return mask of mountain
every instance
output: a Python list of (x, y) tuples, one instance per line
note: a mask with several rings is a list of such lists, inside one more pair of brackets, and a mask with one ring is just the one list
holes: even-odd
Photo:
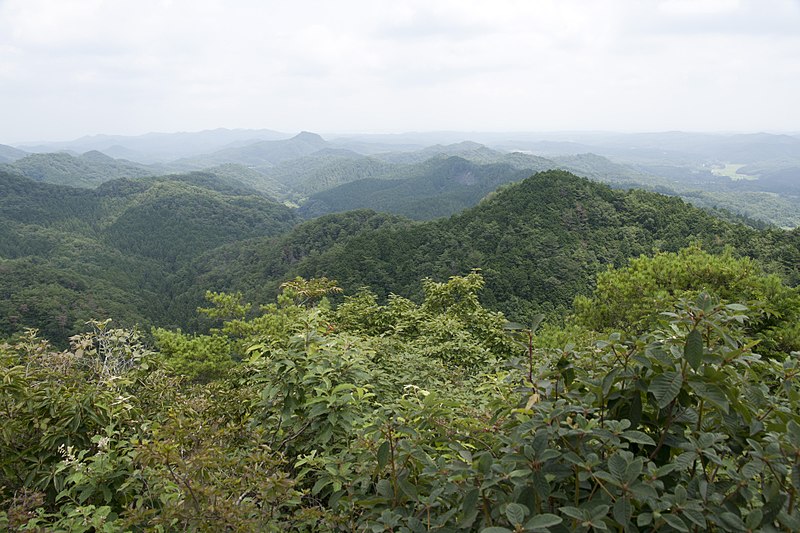
[(19, 146), (27, 151), (43, 153), (48, 152), (70, 151), (82, 153), (87, 151), (96, 150), (113, 157), (123, 158), (146, 164), (171, 161), (179, 158), (193, 156), (219, 150), (237, 143), (252, 143), (265, 140), (287, 139), (289, 135), (266, 129), (255, 130), (218, 128), (218, 129), (195, 132), (151, 133), (135, 136), (109, 135), (96, 135), (65, 142), (35, 143), (27, 143)]
[[(377, 173), (374, 178), (357, 180), (315, 193), (304, 202), (299, 211), (302, 217), (309, 218), (323, 214), (363, 208), (392, 213), (419, 220), (424, 220), (451, 215), (474, 205), (501, 185), (523, 179), (538, 171), (554, 169), (564, 169), (580, 176), (607, 183), (629, 186), (648, 182), (654, 185), (662, 183), (625, 165), (618, 164), (596, 154), (582, 154), (558, 157), (551, 160), (518, 152), (503, 154), (474, 143), (460, 143), (462, 156), (434, 156), (420, 163), (401, 165), (397, 164), (386, 173)], [(443, 147), (431, 147), (431, 149), (411, 154), (415, 159), (423, 152), (427, 154), (434, 153)]]
[(274, 199), (282, 199), (291, 198), (293, 194), (292, 190), (282, 183), (267, 175), (262, 171), (258, 170), (234, 163), (228, 163), (214, 167), (210, 167), (203, 170), (203, 172), (212, 174), (221, 179), (227, 179), (236, 181), (245, 184), (253, 189)]
[[(661, 250), (676, 250), (698, 240), (712, 251), (730, 245), (744, 253), (763, 258), (788, 277), (797, 276), (797, 235), (776, 230), (761, 233), (746, 225), (729, 223), (673, 197), (636, 190), (622, 191), (557, 170), (542, 172), (503, 189), (475, 207), (448, 218), (413, 224), (394, 224), (362, 232), (341, 243), (315, 245), (307, 243), (306, 224), (299, 225), (280, 241), (251, 241), (242, 255), (228, 249), (223, 257), (215, 257), (213, 252), (194, 263), (192, 277), (212, 290), (238, 290), (263, 295), (266, 287), (276, 288), (279, 281), (298, 275), (308, 277), (327, 276), (338, 280), (341, 286), (351, 289), (367, 285), (384, 298), (390, 293), (419, 298), (418, 280), (427, 277), (441, 280), (480, 267), (488, 285), (483, 296), (485, 305), (502, 310), (515, 319), (525, 320), (537, 312), (566, 311), (577, 294), (586, 294), (595, 273), (625, 263), (629, 257)], [(314, 251), (305, 255), (292, 253), (289, 261), (285, 254), (299, 245)], [(795, 241), (780, 244), (781, 253), (774, 253), (774, 242), (792, 234)], [(324, 218), (331, 224), (349, 213)]]
[(26, 156), (27, 152), (15, 148), (10, 146), (0, 144), (0, 164), (11, 163)]
[(301, 207), (299, 213), (307, 219), (324, 214), (364, 208), (401, 215), (413, 219), (423, 220), (450, 215), (476, 204), (482, 198), (502, 184), (520, 180), (530, 175), (531, 169), (518, 169), (506, 164), (477, 164), (461, 157), (434, 158), (406, 169), (401, 173), (412, 176), (404, 179), (361, 179), (313, 194)]
[(94, 189), (75, 188), (40, 182), (0, 170), (0, 338), (27, 327), (37, 327), (62, 344), (70, 334), (83, 330), (86, 320), (112, 316), (123, 325), (180, 324), (184, 316), (194, 314), (194, 309), (176, 309), (172, 302), (174, 298), (172, 276), (185, 265), (217, 246), (251, 238), (274, 236), (285, 232), (295, 224), (295, 215), (289, 208), (271, 201), (244, 184), (205, 173), (137, 179), (111, 180)]
[(445, 145), (437, 144), (418, 150), (396, 151), (374, 155), (376, 158), (393, 163), (399, 163), (410, 164), (423, 162), (434, 157), (449, 156), (458, 156), (471, 161), (484, 163), (497, 162), (502, 159), (503, 153), (489, 148), (484, 145), (471, 141), (462, 141), (462, 142)]
[(323, 149), (306, 156), (280, 163), (273, 167), (261, 170), (265, 175), (291, 189), (301, 196), (306, 196), (313, 193), (329, 189), (341, 184), (367, 178), (386, 179), (403, 176), (404, 166), (385, 162), (373, 157), (367, 157), (351, 152), (329, 149)]
[(178, 168), (202, 168), (230, 163), (239, 164), (251, 167), (271, 167), (278, 163), (308, 155), (330, 146), (321, 136), (308, 132), (303, 132), (289, 139), (283, 140), (262, 141), (254, 143), (222, 149), (206, 155), (189, 158), (179, 159), (172, 164)]
[(108, 244), (126, 253), (156, 259), (170, 268), (223, 243), (260, 236), (277, 234), (292, 226), (294, 214), (287, 208), (262, 197), (251, 195), (245, 196), (226, 194), (176, 180), (157, 181), (143, 191), (130, 198), (125, 209), (114, 218), (103, 231), (103, 237)]
[(106, 181), (119, 178), (134, 178), (152, 175), (153, 171), (142, 165), (123, 160), (114, 159), (97, 151), (90, 151), (79, 156), (63, 153), (30, 154), (7, 165), (7, 168), (31, 179), (55, 184), (68, 185), (78, 187), (95, 187)]

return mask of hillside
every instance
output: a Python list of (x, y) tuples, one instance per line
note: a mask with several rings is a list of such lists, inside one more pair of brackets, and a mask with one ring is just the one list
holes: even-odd
[(302, 132), (289, 139), (263, 141), (245, 144), (241, 146), (234, 146), (213, 152), (209, 154), (190, 158), (179, 159), (172, 164), (179, 168), (197, 169), (220, 165), (228, 163), (234, 163), (252, 167), (269, 167), (285, 161), (308, 155), (330, 146), (323, 138), (316, 134), (308, 132)]
[(96, 151), (90, 151), (79, 156), (75, 156), (67, 153), (58, 153), (30, 154), (7, 165), (7, 169), (16, 172), (33, 180), (57, 184), (81, 187), (95, 187), (106, 181), (121, 178), (134, 178), (152, 175), (153, 171), (142, 165), (123, 160), (118, 160)]
[[(307, 217), (352, 208), (375, 208), (423, 219), (450, 214), (475, 203), (474, 193), (453, 194), (444, 189), (443, 196), (424, 201), (411, 183), (384, 184), (367, 182), (332, 192), (336, 187), (361, 180), (404, 180), (419, 177), (430, 162), (457, 156), (477, 165), (506, 164), (529, 173), (556, 168), (620, 187), (642, 188), (677, 196), (704, 208), (720, 209), (785, 228), (800, 227), (800, 173), (800, 140), (795, 136), (759, 133), (735, 135), (674, 132), (633, 134), (595, 133), (534, 134), (470, 133), (471, 141), (455, 131), (424, 134), (333, 136), (328, 140), (307, 131), (291, 137), (267, 130), (218, 130), (191, 133), (151, 134), (137, 137), (95, 136), (62, 143), (25, 147), (30, 150), (98, 150), (83, 155), (41, 154), (20, 164), (25, 168), (6, 167), (35, 179), (88, 188), (108, 179), (201, 170), (238, 180), (288, 205), (302, 206), (310, 196), (330, 192), (312, 199), (304, 209)], [(0, 149), (0, 162), (27, 155), (14, 148)], [(127, 160), (157, 162), (147, 167)], [(363, 194), (369, 196), (360, 202), (348, 196)], [(113, 160), (106, 156), (126, 158)]]
[[(660, 250), (676, 250), (698, 240), (711, 250), (720, 250), (728, 244), (741, 252), (768, 260), (772, 268), (797, 282), (798, 232), (758, 231), (747, 226), (726, 222), (677, 198), (635, 190), (622, 192), (562, 171), (546, 171), (500, 191), (482, 204), (446, 219), (408, 225), (382, 227), (356, 235), (345, 242), (311, 247), (315, 252), (286, 259), (283, 252), (297, 242), (305, 242), (309, 237), (301, 224), (279, 243), (271, 241), (253, 242), (244, 256), (205, 257), (202, 264), (196, 264), (193, 276), (213, 290), (263, 291), (265, 285), (275, 288), (278, 280), (300, 275), (305, 277), (328, 276), (351, 290), (366, 285), (383, 298), (392, 293), (419, 298), (418, 280), (427, 277), (442, 280), (480, 267), (488, 285), (482, 296), (485, 304), (520, 320), (536, 313), (569, 310), (573, 298), (590, 290), (592, 276), (610, 266), (621, 266), (631, 257)], [(331, 224), (338, 215), (326, 218)], [(229, 268), (237, 275), (226, 275)]]
[(10, 146), (0, 144), (0, 164), (11, 163), (26, 156), (27, 152), (15, 148)]
[(445, 158), (434, 158), (403, 169), (402, 175), (411, 176), (404, 179), (362, 179), (319, 192), (309, 197), (300, 208), (299, 213), (307, 219), (324, 214), (359, 209), (368, 209), (396, 214), (419, 220), (425, 220), (451, 215), (476, 204), (486, 195), (503, 184), (520, 180), (530, 175), (531, 171), (527, 169), (518, 169), (506, 164), (477, 164), (462, 158), (453, 156)]
[[(108, 181), (94, 190), (57, 186), (0, 171), (0, 386), (7, 404), (0, 412), (0, 525), (61, 531), (166, 529), (259, 531), (352, 530), (401, 530), (576, 531), (581, 521), (622, 530), (654, 522), (679, 531), (714, 529), (724, 531), (796, 529), (796, 519), (783, 510), (795, 487), (785, 482), (800, 453), (796, 354), (800, 348), (800, 230), (758, 229), (728, 222), (672, 197), (636, 190), (620, 191), (560, 170), (548, 170), (496, 190), (478, 205), (450, 217), (422, 223), (366, 210), (327, 215), (295, 226), (295, 214), (238, 180), (199, 173)], [(490, 167), (453, 157), (442, 160), (464, 184), (476, 176), (465, 169)], [(770, 492), (751, 490), (755, 474), (771, 486)], [(708, 477), (713, 500), (698, 485)]]
[(243, 185), (207, 174), (110, 181), (93, 190), (52, 185), (0, 171), (0, 267), (4, 273), (0, 301), (0, 337), (29, 326), (40, 328), (52, 339), (62, 342), (69, 335), (81, 329), (86, 319), (112, 316), (123, 324), (175, 323), (167, 311), (170, 305), (170, 277), (178, 268), (214, 247), (241, 239), (277, 235), (291, 228), (296, 217), (289, 209), (265, 198)]

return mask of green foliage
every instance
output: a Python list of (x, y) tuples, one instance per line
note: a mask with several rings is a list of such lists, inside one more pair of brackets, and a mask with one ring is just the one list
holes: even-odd
[(710, 292), (727, 301), (746, 303), (751, 313), (750, 331), (760, 340), (769, 353), (784, 353), (800, 349), (800, 339), (797, 335), (796, 324), (800, 310), (800, 295), (797, 290), (784, 286), (776, 275), (763, 275), (757, 263), (748, 258), (735, 258), (729, 248), (721, 255), (709, 254), (696, 245), (673, 253), (661, 253), (651, 258), (643, 257), (632, 260), (627, 268), (607, 271), (598, 275), (596, 287), (591, 297), (578, 296), (574, 302), (577, 323), (596, 330), (623, 330), (640, 333), (649, 329), (658, 321), (660, 312), (667, 309), (670, 302), (680, 298), (690, 298), (702, 292)]
[(3, 403), (0, 446), (2, 486), (4, 491), (33, 490), (44, 494), (45, 501), (52, 505), (58, 492), (63, 488), (67, 476), (57, 465), (71, 449), (89, 449), (96, 435), (128, 426), (135, 417), (134, 401), (129, 395), (130, 382), (126, 376), (148, 355), (135, 332), (109, 328), (106, 322), (93, 324), (93, 333), (73, 337), (71, 350), (59, 352), (53, 350), (47, 342), (38, 338), (35, 331), (29, 331), (17, 344), (0, 347), (4, 379), (1, 384), (0, 397)]
[[(521, 322), (541, 312), (555, 317), (570, 311), (575, 296), (590, 293), (594, 275), (610, 267), (622, 267), (630, 257), (662, 251), (676, 251), (696, 241), (712, 252), (722, 251), (726, 245), (733, 246), (736, 258), (744, 254), (767, 261), (769, 268), (792, 280), (796, 275), (796, 245), (785, 232), (763, 231), (720, 220), (677, 199), (640, 191), (617, 191), (561, 171), (549, 171), (538, 174), (500, 192), (478, 206), (447, 219), (415, 224), (387, 224), (360, 231), (349, 231), (340, 239), (333, 241), (331, 232), (357, 218), (354, 214), (329, 217), (301, 225), (278, 241), (254, 241), (241, 250), (223, 250), (213, 254), (190, 275), (227, 290), (241, 290), (250, 298), (273, 298), (277, 291), (277, 280), (295, 277), (334, 277), (346, 288), (369, 287), (383, 302), (391, 292), (420, 302), (423, 296), (417, 280), (429, 277), (440, 281), (481, 268), (487, 287), (480, 297), (483, 304)], [(773, 258), (780, 249), (780, 260)]]
[[(395, 295), (384, 306), (368, 290), (349, 296), (335, 309), (321, 296), (334, 286), (330, 281), (294, 279), (276, 303), (255, 310), (236, 295), (212, 294), (209, 314), (224, 321), (212, 335), (191, 337), (166, 330), (155, 333), (166, 348), (159, 356), (146, 353), (135, 336), (99, 322), (67, 352), (55, 353), (33, 336), (3, 350), (4, 374), (2, 508), (1, 519), (12, 528), (116, 531), (157, 529), (383, 531), (510, 531), (795, 530), (800, 519), (798, 474), (800, 451), (800, 352), (758, 355), (760, 310), (698, 290), (676, 290), (641, 311), (647, 318), (635, 332), (590, 332), (569, 326), (559, 337), (552, 323), (537, 331), (540, 316), (528, 326), (509, 325), (501, 314), (484, 309), (477, 298), (484, 279), (477, 272), (442, 283), (423, 281), (425, 297), (420, 305)], [(224, 371), (211, 383), (190, 384), (161, 363), (213, 352), (213, 347), (237, 347), (248, 359)], [(731, 297), (771, 281), (754, 271), (736, 276), (748, 263), (691, 249), (681, 253), (707, 265), (729, 265), (715, 288)], [(784, 290), (764, 292), (761, 310), (788, 305)], [(542, 347), (572, 338), (574, 346), (556, 350)], [(675, 261), (667, 253), (650, 262)], [(649, 271), (641, 259), (636, 271)]]
[[(798, 232), (759, 231), (721, 221), (673, 199), (642, 192), (620, 192), (556, 171), (540, 174), (495, 194), (476, 208), (446, 220), (419, 224), (365, 211), (321, 218), (277, 238), (293, 221), (289, 212), (231, 181), (202, 176), (114, 182), (92, 191), (72, 191), (1, 175), (0, 239), (0, 328), (11, 341), (0, 348), (0, 525), (15, 530), (413, 531), (796, 530), (800, 524), (799, 423), (800, 295), (781, 280), (797, 281)], [(88, 333), (74, 334), (91, 317), (118, 313), (126, 324), (147, 316), (163, 326), (152, 330), (154, 353), (134, 331), (91, 321)], [(211, 287), (201, 316), (209, 334), (187, 333), (168, 324), (182, 322), (201, 297), (200, 283)], [(69, 338), (69, 349), (59, 350), (23, 327), (41, 323), (47, 336)], [(244, 302), (252, 295), (278, 294), (274, 303), (256, 306)], [(765, 259), (765, 267), (784, 276), (768, 275), (743, 252)], [(331, 275), (355, 291), (343, 296)], [(574, 321), (563, 317), (576, 295)], [(673, 250), (630, 261), (627, 256)], [(523, 324), (509, 323), (500, 307)], [(261, 235), (269, 239), (230, 242)]]
[(227, 337), (216, 335), (186, 335), (179, 330), (173, 332), (160, 328), (152, 330), (156, 348), (163, 358), (165, 365), (178, 375), (186, 377), (190, 381), (203, 383), (223, 377), (234, 365), (231, 342)]
[(187, 325), (186, 318), (201, 301), (203, 291), (197, 291), (198, 299), (183, 307), (172, 294), (186, 292), (173, 276), (176, 271), (208, 249), (237, 240), (279, 233), (289, 228), (295, 219), (288, 208), (254, 195), (253, 191), (204, 174), (107, 182), (94, 191), (40, 183), (0, 171), (0, 318), (0, 337), (20, 332), (26, 327), (35, 327), (59, 346), (66, 346), (68, 337), (78, 332), (86, 321), (94, 317), (112, 316), (126, 326), (160, 324)]

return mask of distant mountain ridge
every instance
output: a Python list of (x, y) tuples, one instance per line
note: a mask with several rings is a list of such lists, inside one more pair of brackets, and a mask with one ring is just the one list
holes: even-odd
[(9, 146), (0, 144), (0, 164), (5, 163), (11, 163), (28, 155), (28, 153), (22, 150)]
[(135, 178), (153, 175), (154, 171), (142, 165), (123, 160), (114, 159), (98, 151), (90, 151), (78, 156), (65, 153), (28, 154), (24, 157), (6, 165), (7, 168), (34, 180), (57, 184), (81, 187), (95, 187), (103, 182), (124, 177), (129, 178)]
[(309, 155), (330, 146), (320, 135), (308, 132), (303, 132), (289, 139), (262, 141), (250, 144), (222, 149), (206, 155), (176, 160), (173, 165), (191, 168), (202, 168), (224, 164), (234, 163), (252, 167), (270, 167), (281, 162)]
[[(25, 175), (71, 185), (92, 187), (107, 179), (139, 173), (130, 169), (108, 168), (97, 172), (97, 165), (120, 166), (138, 164), (154, 175), (207, 170), (238, 180), (290, 205), (301, 206), (312, 196), (359, 180), (404, 180), (419, 175), (416, 166), (429, 160), (455, 156), (479, 165), (506, 164), (533, 172), (547, 168), (562, 168), (593, 179), (626, 187), (639, 187), (680, 196), (701, 206), (723, 209), (785, 227), (800, 226), (800, 137), (773, 133), (732, 134), (672, 132), (632, 133), (584, 132), (537, 133), (480, 133), (436, 132), (381, 135), (322, 136), (307, 131), (293, 136), (268, 130), (215, 130), (190, 133), (152, 134), (137, 137), (97, 136), (47, 145), (62, 150), (97, 150), (124, 160), (116, 163), (82, 160), (96, 168), (91, 168), (60, 162), (45, 172), (29, 168), (22, 171)], [(416, 218), (430, 216), (422, 213), (448, 213), (463, 206), (464, 202), (441, 199), (425, 202)], [(363, 183), (371, 196), (360, 203), (346, 204), (367, 207), (381, 205), (375, 195), (387, 185)], [(23, 155), (12, 150), (0, 151), (0, 162)], [(142, 165), (139, 149), (148, 151), (155, 163)], [(341, 209), (336, 207), (318, 209), (306, 206), (307, 213)], [(406, 205), (415, 203), (413, 188), (401, 194), (409, 194)], [(338, 192), (360, 194), (355, 185)], [(450, 210), (431, 207), (437, 203), (450, 203)], [(403, 198), (393, 198), (392, 203), (403, 203)]]
[(114, 135), (96, 135), (83, 137), (72, 141), (22, 144), (18, 147), (29, 152), (55, 152), (68, 150), (82, 153), (91, 150), (101, 151), (113, 157), (122, 157), (146, 164), (169, 161), (182, 157), (187, 157), (221, 149), (235, 143), (249, 143), (266, 140), (287, 139), (290, 135), (271, 130), (263, 129), (254, 130), (217, 128), (217, 129), (192, 132), (160, 133), (154, 132), (136, 136)]

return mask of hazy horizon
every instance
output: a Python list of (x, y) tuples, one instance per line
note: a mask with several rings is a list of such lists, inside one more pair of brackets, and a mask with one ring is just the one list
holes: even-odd
[(327, 139), (367, 136), (384, 137), (392, 137), (436, 135), (463, 135), (465, 140), (470, 140), (468, 136), (472, 134), (497, 136), (514, 135), (552, 137), (560, 137), (570, 135), (637, 135), (677, 133), (691, 135), (737, 135), (762, 134), (800, 136), (800, 131), (781, 130), (722, 130), (718, 131), (704, 130), (642, 130), (638, 131), (586, 130), (514, 131), (464, 130), (420, 130), (398, 131), (314, 131), (304, 128), (292, 131), (281, 131), (270, 127), (240, 128), (220, 126), (201, 130), (149, 131), (125, 134), (112, 132), (98, 132), (88, 133), (75, 137), (30, 139), (5, 143), (0, 139), (0, 144), (12, 146), (21, 146), (41, 144), (57, 144), (101, 137), (142, 137), (154, 135), (196, 134), (219, 131), (269, 131), (290, 138), (304, 132), (316, 134)]
[(800, 31), (800, 0), (684, 0), (591, 2), (575, 0), (529, 2), (411, 1), (390, 4), (365, 0), (307, 1), (274, 4), (256, 1), (144, 1), (0, 0), (0, 143), (13, 145), (67, 141), (99, 134), (133, 136), (156, 132), (193, 132), (217, 129), (269, 129), (290, 134), (305, 130), (327, 135), (439, 132), (556, 133), (593, 131), (623, 133), (680, 131), (719, 133), (775, 132), (797, 134), (800, 123), (800, 106), (792, 105), (800, 91)]

